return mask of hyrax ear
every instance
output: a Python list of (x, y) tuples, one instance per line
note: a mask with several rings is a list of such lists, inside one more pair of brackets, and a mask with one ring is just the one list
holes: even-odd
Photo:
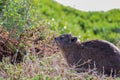
[(77, 37), (73, 37), (71, 40), (72, 43), (77, 41)]

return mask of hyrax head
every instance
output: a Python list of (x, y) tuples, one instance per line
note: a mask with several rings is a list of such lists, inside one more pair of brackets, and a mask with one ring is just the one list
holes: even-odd
[(75, 37), (70, 34), (64, 34), (62, 35), (61, 35), (55, 38), (55, 41), (59, 47), (62, 47), (71, 45), (77, 42), (77, 37)]

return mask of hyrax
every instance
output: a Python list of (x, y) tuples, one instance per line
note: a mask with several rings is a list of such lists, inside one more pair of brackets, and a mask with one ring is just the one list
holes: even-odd
[(76, 66), (76, 68), (78, 72), (90, 69), (96, 68), (97, 71), (101, 73), (103, 73), (109, 76), (112, 74), (112, 76), (116, 74), (116, 75), (120, 75), (120, 51), (116, 46), (109, 42), (104, 40), (92, 40), (84, 42), (82, 42), (78, 41), (77, 37), (75, 37), (70, 34), (64, 34), (60, 36), (55, 38), (55, 41), (60, 49), (62, 50), (63, 54), (63, 55), (65, 58), (67, 62), (70, 66)]

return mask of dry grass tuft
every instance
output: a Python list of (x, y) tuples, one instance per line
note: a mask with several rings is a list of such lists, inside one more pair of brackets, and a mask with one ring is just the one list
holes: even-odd
[(91, 75), (88, 73), (76, 73), (73, 68), (72, 70), (70, 67), (69, 68), (66, 62), (63, 58), (61, 54), (62, 53), (54, 54), (51, 56), (44, 57), (40, 59), (38, 56), (28, 53), (27, 54), (24, 59), (24, 62), (19, 63), (21, 64), (11, 65), (8, 60), (4, 59), (4, 62), (0, 63), (0, 75), (1, 79), (8, 80), (113, 80), (113, 78), (111, 77), (100, 76), (95, 74), (91, 74)]

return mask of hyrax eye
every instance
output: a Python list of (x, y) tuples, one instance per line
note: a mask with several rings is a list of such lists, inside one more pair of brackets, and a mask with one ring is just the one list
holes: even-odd
[(77, 37), (73, 37), (71, 40), (71, 42), (76, 42), (77, 41)]
[(60, 38), (61, 40), (64, 39), (64, 36), (61, 36)]

